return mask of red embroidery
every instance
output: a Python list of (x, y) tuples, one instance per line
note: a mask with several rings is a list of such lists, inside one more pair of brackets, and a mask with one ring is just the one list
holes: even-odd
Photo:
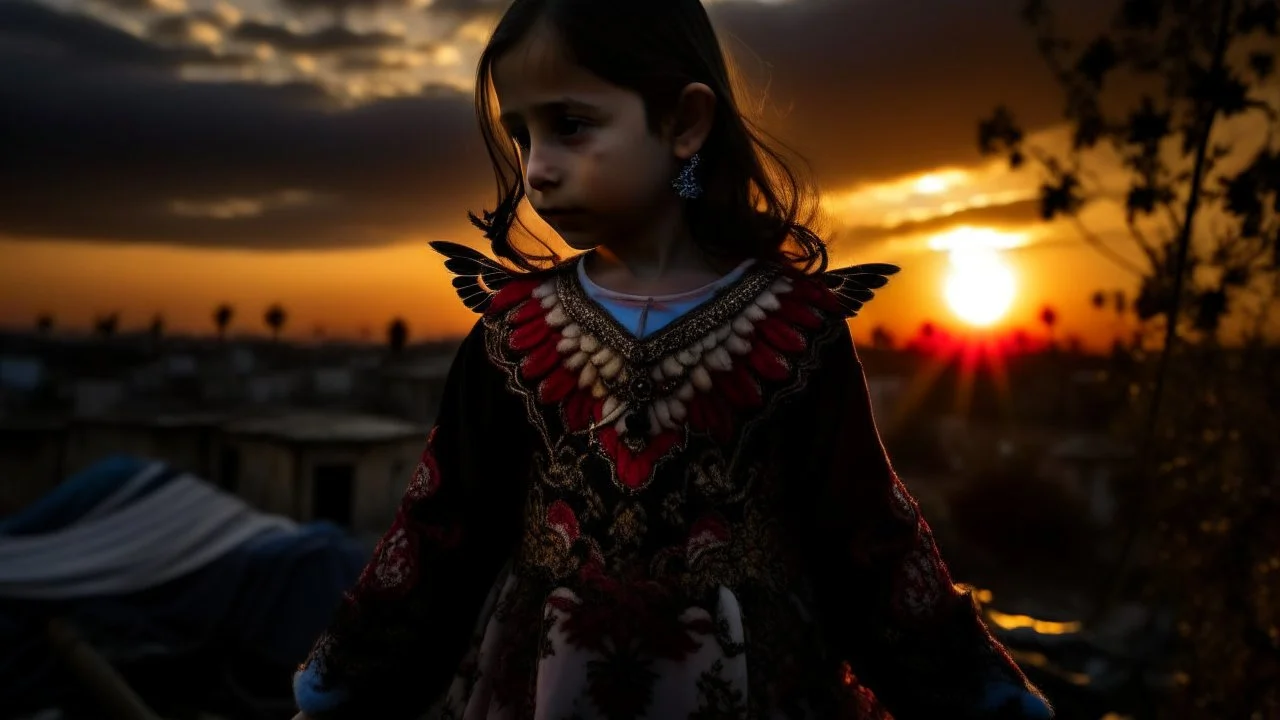
[[(610, 347), (575, 321), (565, 304), (558, 278), (550, 275), (509, 283), (495, 297), (487, 313), (506, 322), (505, 345), (515, 362), (517, 378), (529, 384), (540, 404), (559, 407), (569, 433), (592, 432), (601, 451), (612, 461), (619, 485), (632, 490), (642, 489), (651, 480), (658, 462), (683, 446), (689, 432), (702, 433), (724, 444), (732, 441), (741, 416), (764, 405), (768, 383), (784, 383), (794, 375), (800, 357), (810, 349), (806, 334), (826, 321), (824, 313), (840, 314), (840, 304), (823, 285), (809, 276), (787, 272), (763, 283), (763, 289), (720, 325), (670, 350), (670, 354), (643, 366), (632, 366), (622, 348)], [(649, 415), (633, 423), (635, 412)]]
[(915, 517), (916, 525), (914, 544), (900, 560), (894, 572), (891, 595), (892, 604), (899, 619), (909, 623), (932, 620), (951, 605), (947, 602), (957, 596), (953, 581), (934, 541), (931, 530), (924, 518), (915, 511), (915, 504), (904, 488), (894, 487), (895, 504), (906, 501)]
[(728, 544), (731, 538), (729, 530), (724, 518), (716, 514), (711, 514), (703, 517), (696, 521), (691, 528), (686, 550), (688, 563), (691, 567), (696, 566), (705, 554)]
[[(521, 374), (527, 380), (537, 380), (543, 377), (559, 364), (562, 359), (557, 347), (560, 337), (551, 333), (544, 322), (539, 320), (528, 323), (525, 327), (540, 325), (548, 330), (542, 343), (533, 347), (521, 365)], [(513, 349), (521, 350), (513, 346)]]
[[(617, 652), (653, 659), (682, 660), (699, 648), (700, 644), (690, 633), (711, 633), (715, 628), (704, 620), (684, 620), (685, 603), (660, 583), (644, 580), (625, 582), (601, 573), (589, 572), (581, 574), (584, 582), (578, 599), (557, 594), (548, 599), (548, 604), (567, 615), (564, 625), (567, 642), (577, 647), (607, 655)], [(619, 618), (626, 618), (629, 622), (619, 622)]]
[(780, 352), (787, 355), (797, 355), (805, 350), (806, 344), (804, 336), (782, 318), (776, 316), (772, 318), (767, 318), (756, 324), (755, 329), (768, 343)]
[(442, 550), (449, 550), (454, 549), (461, 545), (464, 535), (462, 524), (455, 522), (448, 524), (435, 524), (423, 526), (420, 531), (423, 538), (431, 541), (429, 546)]
[(747, 360), (753, 370), (763, 378), (769, 381), (778, 382), (786, 379), (791, 374), (791, 367), (786, 356), (766, 343), (756, 343), (753, 347), (751, 353), (747, 356)]
[(545, 378), (538, 389), (538, 395), (543, 402), (551, 404), (559, 403), (569, 396), (577, 387), (578, 375), (561, 366)]
[(759, 407), (763, 402), (763, 391), (758, 380), (749, 370), (746, 365), (739, 364), (729, 371), (717, 373), (713, 377), (714, 386), (719, 389), (735, 410), (749, 410)]
[(573, 545), (580, 535), (579, 524), (573, 511), (564, 500), (556, 500), (547, 511), (547, 525), (552, 528), (563, 541), (566, 547)]
[[(434, 451), (431, 446), (431, 439), (429, 439), (427, 448), (423, 453), (413, 475), (405, 495), (404, 500), (410, 503), (415, 503), (424, 501), (435, 495), (439, 488), (439, 471)], [(431, 437), (435, 434), (433, 429)]]
[(599, 441), (601, 446), (613, 460), (619, 482), (629, 489), (638, 489), (644, 486), (652, 474), (656, 462), (684, 440), (682, 435), (672, 431), (667, 431), (649, 439), (645, 446), (637, 452), (632, 450), (625, 445), (615, 427), (609, 426), (599, 431)]
[(544, 281), (538, 278), (523, 278), (513, 280), (504, 285), (501, 290), (493, 296), (490, 306), (486, 311), (487, 315), (497, 316), (508, 311), (528, 298), (534, 289)]
[(402, 509), (397, 515), (392, 525), (380, 540), (374, 551), (373, 561), (366, 566), (358, 583), (361, 590), (377, 593), (402, 595), (412, 587), (418, 576), (419, 562), (419, 540)]

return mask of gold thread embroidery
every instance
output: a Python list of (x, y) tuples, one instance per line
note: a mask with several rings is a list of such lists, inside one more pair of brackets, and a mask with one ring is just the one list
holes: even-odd
[[(636, 343), (623, 339), (630, 352), (642, 357), (676, 347), (692, 338), (713, 336), (705, 329), (725, 319), (748, 314), (743, 308), (755, 308), (758, 300), (769, 293), (772, 283), (781, 282), (781, 272), (776, 266), (759, 265), (719, 295), (659, 334)], [(514, 357), (508, 344), (512, 328), (507, 319), (513, 311), (487, 318), (486, 348), (491, 358), (507, 374), (507, 387), (523, 399), (530, 420), (538, 431), (549, 454), (569, 435), (578, 435), (579, 431), (569, 427), (564, 402), (551, 409), (559, 418), (563, 429), (555, 441), (538, 397), (537, 385), (524, 382), (520, 376), (521, 357)], [(576, 273), (563, 268), (536, 289), (532, 297), (551, 312), (563, 308), (566, 312), (564, 336), (584, 337), (592, 331), (610, 327), (617, 332), (626, 333), (602, 308), (596, 308), (576, 283)], [(805, 387), (810, 372), (818, 363), (819, 350), (831, 339), (842, 324), (841, 320), (827, 323), (812, 334), (806, 333), (805, 353), (788, 363), (791, 379), (781, 387), (774, 387), (763, 406), (734, 431), (736, 439), (743, 437), (772, 414), (772, 410), (782, 399)], [(663, 464), (684, 450), (690, 441), (687, 423), (681, 422), (678, 428), (665, 431), (678, 433), (677, 439), (665, 453), (653, 459), (647, 480), (633, 487), (621, 483), (616, 460), (603, 446), (599, 434), (601, 426), (593, 422), (580, 432), (590, 452), (603, 459), (609, 468), (613, 486), (628, 495), (636, 495), (646, 489)], [(743, 443), (734, 440), (724, 475), (732, 478)], [(592, 348), (598, 352), (605, 346), (592, 336)], [(630, 369), (624, 367), (618, 377), (626, 378)], [(718, 331), (734, 332), (727, 324)], [(696, 385), (699, 377), (695, 371), (692, 379)]]

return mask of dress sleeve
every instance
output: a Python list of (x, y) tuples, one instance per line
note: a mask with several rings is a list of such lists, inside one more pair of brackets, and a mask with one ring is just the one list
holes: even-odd
[(848, 662), (860, 683), (870, 689), (896, 720), (927, 718), (1050, 718), (1052, 709), (987, 629), (970, 594), (954, 584), (918, 505), (892, 467), (874, 422), (866, 379), (846, 324), (842, 320), (818, 353), (820, 360), (797, 410), (820, 421), (803, 423), (805, 435), (794, 442), (804, 448), (795, 485), (796, 534), (811, 565), (817, 611), (838, 661)]
[(484, 599), (509, 556), (519, 533), (532, 430), (519, 399), (505, 389), (505, 377), (486, 357), (484, 327), (479, 322), (458, 351), (446, 381), (438, 417), (392, 522), (352, 590), (347, 592), (328, 629), (321, 636), (293, 681), (299, 709), (316, 718), (409, 718), (423, 712), (447, 688), (465, 652)]

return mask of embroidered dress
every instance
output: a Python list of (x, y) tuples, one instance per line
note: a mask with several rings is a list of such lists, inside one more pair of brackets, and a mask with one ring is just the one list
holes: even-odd
[(461, 296), (483, 316), (464, 341), (450, 374), (437, 422), (395, 520), (301, 673), (303, 708), (322, 717), (511, 719), (820, 718), (942, 718), (975, 717), (991, 684), (1040, 697), (982, 623), (971, 598), (953, 584), (917, 505), (886, 457), (874, 425), (865, 381), (846, 323), (896, 268), (872, 264), (811, 276), (765, 261), (744, 266), (693, 307), (639, 337), (590, 295), (573, 263), (540, 273), (512, 274), (472, 250), (441, 243)]

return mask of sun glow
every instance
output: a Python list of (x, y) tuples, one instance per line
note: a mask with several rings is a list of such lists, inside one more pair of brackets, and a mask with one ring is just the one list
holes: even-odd
[(976, 249), (955, 250), (951, 254), (951, 269), (945, 281), (944, 294), (951, 309), (959, 318), (972, 325), (979, 326), (989, 326), (1003, 318), (1012, 304), (1016, 290), (1016, 284), (1012, 270), (995, 249)]
[(928, 195), (935, 195), (943, 193), (948, 190), (952, 183), (946, 176), (931, 173), (920, 177), (914, 182), (913, 189), (917, 194)]
[(948, 305), (956, 316), (970, 325), (981, 327), (993, 325), (1007, 314), (1016, 295), (1017, 285), (1013, 270), (1001, 254), (1001, 250), (1019, 245), (1019, 238), (999, 232), (974, 228), (959, 228), (951, 232), (935, 237), (930, 244), (933, 249), (949, 252), (950, 269), (944, 281), (943, 293)]

